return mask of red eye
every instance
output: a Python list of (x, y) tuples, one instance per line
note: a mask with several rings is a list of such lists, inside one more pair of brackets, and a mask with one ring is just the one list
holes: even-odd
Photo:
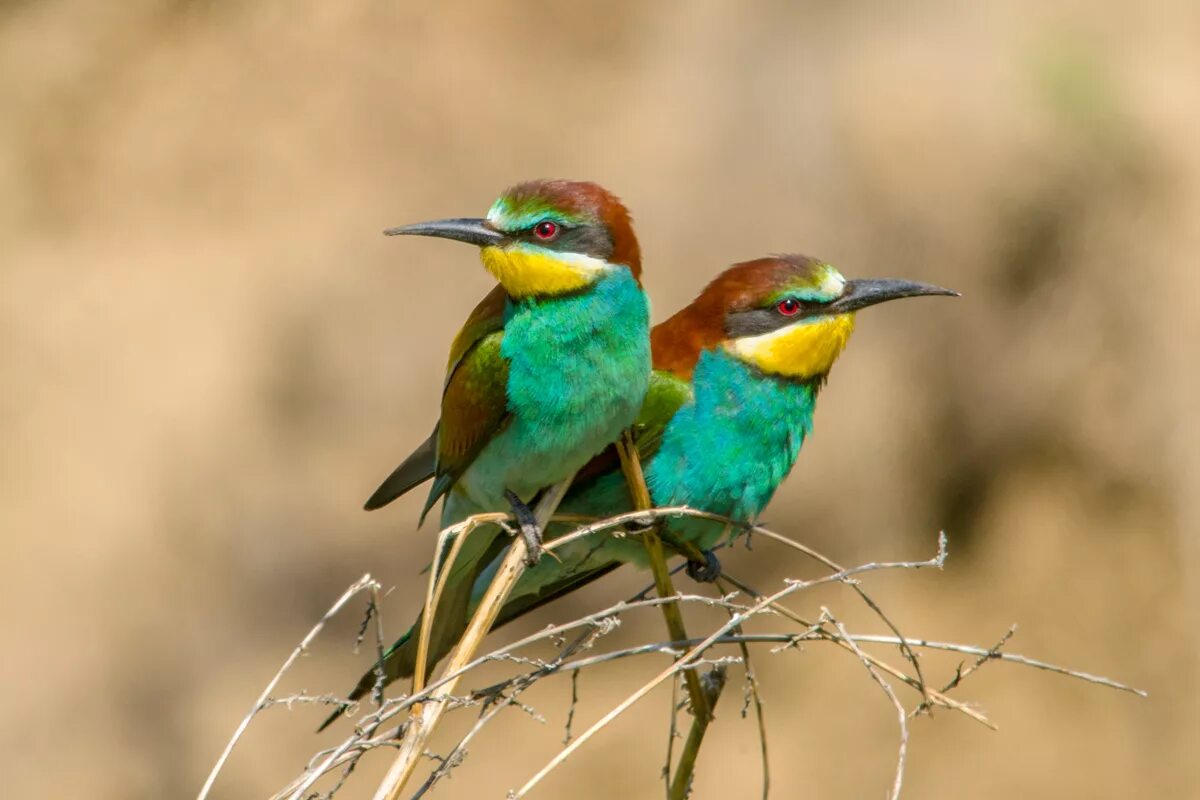
[(552, 240), (558, 236), (559, 228), (556, 223), (549, 221), (541, 221), (534, 228), (534, 232), (537, 238), (546, 241)]
[(785, 316), (793, 316), (800, 311), (801, 305), (799, 301), (794, 298), (789, 297), (782, 300), (777, 304), (777, 308), (780, 313)]

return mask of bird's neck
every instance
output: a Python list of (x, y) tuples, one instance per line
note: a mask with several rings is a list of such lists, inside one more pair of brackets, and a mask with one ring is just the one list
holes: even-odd
[[(575, 311), (586, 309), (589, 315), (610, 316), (624, 310), (623, 306), (633, 298), (644, 298), (644, 293), (637, 281), (627, 269), (607, 264), (605, 269), (599, 270), (571, 291), (530, 293), (518, 295), (508, 294), (505, 310), (505, 320), (522, 315), (570, 308)], [(604, 320), (579, 320), (580, 324), (587, 325), (594, 321), (606, 325), (615, 324), (612, 318)]]

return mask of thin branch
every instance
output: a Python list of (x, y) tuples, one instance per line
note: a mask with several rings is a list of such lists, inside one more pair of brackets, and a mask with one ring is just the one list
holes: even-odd
[(576, 670), (571, 672), (571, 689), (570, 702), (566, 718), (564, 729), (564, 737), (562, 741), (564, 745), (570, 741), (572, 733), (572, 727), (575, 713), (578, 703), (578, 679), (579, 671)]
[[(753, 702), (760, 744), (761, 769), (762, 773), (762, 799), (768, 800), (770, 787), (770, 776), (767, 733), (760, 691), (747, 642), (739, 640), (738, 645), (742, 655), (745, 675), (744, 699), (741, 714), (745, 718), (749, 705)], [(716, 584), (723, 595), (729, 595), (730, 591), (722, 579), (718, 577)], [(732, 630), (738, 636), (744, 635), (743, 627), (739, 625)]]
[[(881, 660), (867, 654), (875, 667), (885, 672), (926, 696), (937, 704), (960, 712), (992, 730), (997, 728), (982, 713), (964, 704), (926, 687), (922, 687), (920, 683), (900, 670)], [(810, 622), (805, 618), (779, 603), (771, 603), (771, 610), (803, 625), (812, 627), (820, 638), (827, 639), (849, 651), (849, 645), (835, 632), (830, 632), (822, 626)], [(743, 591), (753, 597), (763, 597), (761, 593), (728, 573), (723, 573), (723, 577)], [(889, 641), (899, 645), (899, 638), (888, 637)]]
[[(431, 567), (421, 619), (415, 664), (412, 680), (412, 693), (416, 694), (424, 688), (427, 670), (429, 640), (436, 610), (457, 558), (466, 539), (470, 534), (487, 523), (481, 523), (478, 517), (469, 517), (461, 531), (455, 535), (453, 542), (443, 564), (440, 560), (445, 548), (446, 532), (440, 534), (437, 542), (434, 562)], [(502, 519), (492, 520), (494, 524), (500, 525), (510, 515), (504, 514)]]
[[(474, 654), (490, 630), (504, 603), (525, 568), (526, 548), (523, 537), (516, 537), (498, 571), (451, 656), (446, 668), (446, 673), (452, 673), (471, 661)], [(446, 708), (445, 700), (451, 693), (457, 682), (456, 678), (446, 682), (430, 698), (407, 731), (399, 753), (375, 794), (375, 800), (397, 800), (416, 766), (428, 740), (437, 726)], [(570, 477), (547, 490), (539, 504), (535, 514), (539, 530), (544, 530), (574, 477)]]
[[(851, 583), (852, 587), (861, 598), (887, 626), (900, 641), (900, 648), (905, 657), (913, 666), (916, 676), (917, 686), (922, 693), (924, 702), (931, 705), (926, 684), (917, 655), (900, 631), (874, 600), (856, 583)], [(841, 570), (841, 566), (820, 553), (789, 538), (766, 529), (755, 526), (753, 532), (789, 546), (815, 559), (830, 569)], [(938, 540), (939, 554), (937, 568), (942, 569), (946, 558), (947, 542), (945, 532), (941, 531)]]
[[(1148, 691), (1113, 680), (1106, 677), (1068, 668), (1017, 654), (1000, 652), (995, 649), (915, 638), (908, 638), (909, 643), (915, 647), (949, 651), (978, 656), (984, 661), (991, 660), (1001, 660), (1059, 674), (1143, 697), (1148, 697)], [(892, 637), (872, 635), (859, 635), (854, 638), (857, 642), (896, 644), (896, 640)]]
[(888, 796), (890, 800), (898, 800), (903, 784), (909, 734), (905, 709), (890, 684), (885, 681), (865, 654), (850, 637), (843, 625), (833, 617), (827, 608), (822, 607), (822, 616), (833, 624), (843, 638), (857, 655), (873, 679), (887, 695), (896, 710), (900, 729), (900, 740), (896, 771), (892, 787)]
[(668, 800), (686, 800), (690, 791), (696, 763), (704, 736), (708, 727), (713, 720), (711, 709), (715, 708), (726, 682), (726, 667), (717, 665), (706, 675), (703, 689), (710, 712), (707, 716), (694, 716), (691, 728), (678, 762), (674, 778), (671, 783)]
[(524, 796), (535, 786), (594, 735), (668, 678), (688, 667), (708, 648), (737, 625), (776, 602), (798, 591), (820, 584), (843, 580), (861, 572), (874, 569), (936, 567), (944, 557), (944, 548), (939, 547), (938, 555), (929, 561), (921, 562), (883, 562), (845, 570), (811, 581), (789, 580), (784, 588), (758, 602), (749, 611), (736, 614), (711, 635), (693, 648), (683, 657), (624, 700), (574, 741), (565, 747), (545, 766), (522, 786), (514, 796), (518, 798)]
[[(678, 736), (678, 714), (682, 706), (679, 696), (680, 690), (680, 681), (677, 679), (672, 682), (672, 694), (669, 718), (668, 737), (665, 760), (661, 774), (664, 784), (665, 797), (670, 800), (671, 784), (671, 766), (673, 762), (673, 756), (675, 740)], [(577, 669), (571, 674), (579, 674)], [(673, 657), (678, 658), (678, 652)]]
[[(622, 437), (615, 445), (636, 509), (642, 511), (650, 509), (652, 504), (637, 450), (628, 431), (624, 431)], [(667, 565), (662, 541), (657, 531), (657, 525), (652, 525), (642, 533), (643, 544), (647, 552), (657, 591), (660, 597), (673, 597), (675, 592)], [(695, 671), (686, 671), (684, 675), (692, 712), (699, 719), (705, 720), (704, 729), (711, 714), (706, 693)], [(682, 641), (688, 638), (680, 609), (677, 603), (669, 603), (661, 606), (668, 633), (672, 640)]]
[(209, 774), (198, 795), (196, 800), (205, 800), (210, 792), (220, 772), (243, 734), (256, 714), (263, 709), (274, 688), (294, 663), (320, 633), (328, 622), (340, 611), (343, 606), (364, 589), (378, 586), (368, 573), (346, 590), (292, 652), (259, 696), (254, 705), (238, 726)]
[[(374, 611), (377, 665), (377, 677), (371, 693), (372, 698), (377, 705), (382, 705), (383, 699), (383, 690), (385, 671), (386, 647), (380, 602), (379, 588), (377, 584), (371, 587), (371, 607)], [(360, 633), (359, 638), (356, 643), (356, 649), (361, 644), (362, 638), (365, 633), (365, 620), (363, 629)]]

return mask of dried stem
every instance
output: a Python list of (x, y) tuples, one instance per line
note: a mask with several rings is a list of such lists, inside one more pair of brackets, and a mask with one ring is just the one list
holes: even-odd
[[(642, 511), (650, 509), (652, 505), (639, 457), (627, 430), (615, 445), (636, 509)], [(648, 555), (657, 593), (664, 598), (673, 597), (675, 592), (667, 565), (663, 543), (654, 524), (642, 533), (643, 543)], [(698, 720), (704, 720), (704, 729), (711, 715), (706, 693), (695, 670), (684, 672), (684, 678), (692, 711)], [(668, 633), (672, 640), (685, 641), (688, 637), (679, 606), (673, 602), (661, 606)]]
[(905, 768), (909, 733), (905, 710), (890, 684), (885, 681), (876, 669), (872, 662), (850, 637), (843, 625), (833, 617), (827, 608), (822, 607), (822, 616), (836, 627), (839, 633), (859, 658), (871, 677), (881, 688), (891, 701), (896, 711), (900, 730), (900, 740), (896, 771), (888, 800), (898, 800), (902, 787)]
[(327, 623), (339, 612), (344, 605), (365, 589), (379, 587), (368, 573), (346, 590), (292, 652), (262, 692), (251, 709), (239, 724), (211, 771), (197, 796), (197, 800), (205, 800), (233, 750), (255, 716), (266, 706), (271, 693), (285, 674), (319, 634)]
[(736, 614), (715, 632), (693, 648), (673, 665), (625, 699), (566, 747), (514, 794), (518, 798), (524, 796), (551, 772), (563, 763), (590, 738), (668, 678), (693, 665), (705, 651), (734, 627), (778, 601), (796, 592), (819, 584), (844, 580), (858, 573), (875, 569), (935, 567), (940, 566), (944, 557), (944, 550), (939, 547), (939, 554), (932, 560), (921, 562), (897, 562), (872, 564), (841, 571), (822, 578), (810, 581), (790, 580), (785, 588), (759, 601), (749, 610)]
[[(746, 715), (748, 706), (753, 702), (760, 744), (760, 751), (762, 778), (762, 799), (768, 800), (770, 788), (770, 776), (768, 746), (768, 740), (760, 690), (752, 662), (747, 641), (739, 641), (737, 644), (742, 655), (746, 681), (745, 696), (742, 711), (743, 719)], [(717, 578), (716, 585), (723, 595), (727, 596), (731, 593), (724, 580)], [(744, 635), (743, 627), (739, 625), (732, 630), (738, 636)]]
[[(450, 658), (445, 670), (446, 674), (453, 674), (472, 661), (474, 654), (490, 630), (511, 590), (524, 570), (526, 554), (526, 548), (523, 537), (515, 537), (498, 571)], [(375, 800), (397, 800), (423, 753), (426, 743), (438, 724), (446, 708), (446, 700), (457, 685), (458, 676), (445, 681), (435, 690), (407, 730), (398, 755), (375, 794)], [(572, 476), (546, 492), (535, 513), (539, 529), (544, 530), (571, 482)]]
[[(563, 749), (514, 795), (522, 797), (614, 719), (666, 680), (674, 679), (677, 692), (681, 678), (708, 664), (720, 667), (739, 661), (747, 668), (744, 716), (753, 700), (758, 718), (763, 765), (763, 795), (769, 790), (765, 731), (757, 685), (750, 668), (750, 646), (765, 643), (775, 652), (794, 649), (807, 642), (828, 642), (856, 656), (902, 714), (904, 709), (888, 681), (893, 677), (919, 694), (918, 704), (904, 719), (940, 704), (991, 726), (982, 713), (947, 695), (989, 660), (1007, 661), (1138, 694), (1146, 694), (1116, 681), (1002, 651), (1012, 634), (1011, 630), (990, 648), (942, 642), (901, 634), (872, 599), (860, 590), (856, 576), (874, 570), (940, 567), (945, 557), (945, 539), (940, 537), (937, 557), (926, 561), (865, 564), (847, 569), (787, 537), (756, 527), (751, 530), (813, 558), (833, 571), (811, 581), (788, 580), (773, 595), (759, 592), (725, 572), (722, 578), (750, 599), (742, 600), (720, 583), (721, 596), (675, 595), (673, 588), (661, 597), (640, 596), (569, 622), (554, 625), (478, 657), (473, 654), (495, 618), (477, 614), (441, 676), (408, 696), (380, 702), (379, 708), (359, 718), (354, 734), (337, 746), (316, 754), (305, 771), (276, 796), (301, 800), (322, 776), (342, 771), (325, 798), (338, 789), (364, 754), (379, 747), (399, 749), (396, 763), (380, 791), (396, 798), (425, 752), (425, 744), (446, 709), (483, 704), (473, 728), (443, 758), (418, 792), (423, 794), (465, 757), (467, 744), (501, 711), (513, 706), (535, 714), (518, 697), (538, 681), (555, 674), (569, 674), (574, 682), (580, 671), (622, 659), (657, 653), (672, 659), (672, 664), (610, 711), (578, 737), (567, 737)], [(618, 625), (623, 614), (647, 608), (701, 604), (726, 610), (730, 620), (705, 637), (691, 638), (669, 631), (670, 640), (594, 654), (581, 653)], [(844, 583), (854, 588), (890, 632), (886, 635), (850, 633), (826, 611), (814, 622), (793, 611), (783, 601), (790, 595), (818, 584)], [(351, 588), (300, 645), (268, 686), (223, 753), (199, 798), (203, 800), (253, 715), (272, 705), (340, 703), (340, 697), (301, 694), (280, 698), (270, 697), (281, 677), (331, 617), (356, 593), (370, 587), (380, 649), (384, 640), (378, 613), (378, 589), (367, 577)], [(729, 523), (728, 519), (683, 507), (635, 511), (585, 525), (545, 545), (551, 551), (574, 540), (635, 523), (641, 528), (666, 518), (693, 517)], [(925, 683), (914, 651), (929, 649), (960, 653), (973, 658), (970, 666), (960, 666), (939, 692)], [(686, 795), (704, 732), (698, 714), (681, 746), (675, 775), (665, 774), (669, 799)], [(499, 660), (523, 666), (517, 674), (495, 685), (456, 696), (453, 688), (467, 672)], [(758, 616), (789, 620), (802, 626), (802, 630), (747, 634), (742, 626), (745, 621)], [(439, 541), (439, 555), (446, 548), (453, 559), (453, 547), (445, 548), (446, 535), (468, 534), (476, 525), (505, 522), (508, 514), (480, 515), (450, 527)], [(498, 574), (488, 591), (493, 609), (499, 607), (524, 563), (516, 559), (511, 573)], [(900, 648), (911, 669), (899, 669), (863, 649), (875, 644)], [(908, 732), (906, 720), (901, 727), (901, 748), (890, 796), (895, 797), (902, 786)], [(526, 655), (524, 649), (541, 642), (553, 642), (560, 652), (548, 661)], [(426, 591), (428, 616), (436, 611), (441, 578)], [(741, 657), (707, 655), (717, 645), (738, 647)], [(686, 548), (666, 537), (662, 544), (687, 555)], [(409, 712), (405, 724), (385, 728), (385, 724)], [(539, 522), (553, 513), (539, 505)], [(523, 542), (516, 541), (509, 554), (523, 549)], [(435, 572), (446, 573), (448, 566), (435, 564)], [(705, 695), (710, 711), (716, 695)], [(554, 520), (580, 520), (563, 514)], [(370, 622), (369, 618), (360, 631), (359, 642)]]
[[(684, 800), (689, 795), (696, 762), (706, 730), (714, 718), (710, 710), (715, 707), (726, 682), (726, 667), (717, 665), (706, 676), (703, 688), (706, 701), (711, 713), (705, 716), (695, 716), (675, 771), (675, 776), (670, 785), (669, 800)], [(691, 674), (696, 674), (694, 669)]]
[[(887, 673), (920, 692), (923, 697), (929, 697), (933, 704), (946, 707), (960, 712), (992, 730), (997, 728), (981, 712), (931, 689), (921, 684), (919, 680), (907, 675), (895, 667), (867, 654), (875, 667)], [(802, 616), (779, 603), (771, 603), (771, 610), (805, 626), (811, 626), (814, 636), (830, 641), (851, 652), (852, 648), (835, 632), (830, 632), (819, 624), (810, 622)], [(763, 597), (761, 593), (726, 572), (722, 576), (740, 589), (753, 597)], [(890, 642), (899, 645), (901, 640), (897, 637), (887, 637)]]
[(470, 517), (454, 536), (450, 551), (442, 564), (440, 560), (445, 548), (445, 541), (450, 534), (444, 530), (439, 536), (434, 562), (430, 569), (430, 575), (421, 619), (414, 673), (412, 679), (412, 693), (416, 694), (424, 688), (427, 669), (429, 639), (437, 607), (458, 555), (466, 539), (472, 532), (489, 523), (501, 525), (509, 515), (497, 513), (488, 516), (494, 517), (485, 521), (482, 515)]

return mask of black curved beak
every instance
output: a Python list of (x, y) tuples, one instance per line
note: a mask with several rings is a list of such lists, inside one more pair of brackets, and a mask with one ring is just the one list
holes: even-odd
[(428, 236), (449, 239), (483, 247), (500, 244), (505, 236), (491, 227), (487, 220), (475, 218), (456, 218), (418, 223), (386, 229), (384, 235), (409, 235)]
[(933, 285), (912, 281), (892, 279), (862, 279), (848, 281), (843, 295), (823, 308), (821, 313), (847, 313), (880, 303), (902, 298), (932, 295), (960, 296), (958, 292)]

